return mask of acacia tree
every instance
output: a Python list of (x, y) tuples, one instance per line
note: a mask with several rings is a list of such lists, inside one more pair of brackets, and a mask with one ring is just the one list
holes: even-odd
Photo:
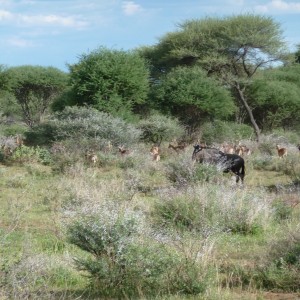
[(299, 63), (294, 65), (263, 71), (253, 82), (247, 91), (247, 98), (255, 114), (259, 119), (258, 123), (261, 128), (272, 129), (270, 128), (282, 127), (289, 128), (292, 126), (298, 125), (300, 121), (300, 67)]
[(7, 68), (5, 66), (1, 65), (0, 66), (0, 117), (5, 116), (5, 117), (19, 115), (19, 107), (14, 96), (8, 91), (9, 87), (9, 84), (10, 80), (6, 73)]
[(117, 50), (110, 50), (102, 47), (88, 54), (81, 55), (78, 63), (69, 66), (72, 86), (72, 93), (74, 97), (70, 103), (80, 105), (89, 105), (101, 111), (121, 116), (129, 115), (135, 110), (137, 106), (143, 104), (147, 96), (149, 88), (149, 71), (145, 60), (137, 52)]
[(66, 88), (68, 80), (68, 75), (58, 69), (52, 67), (30, 66), (22, 66), (10, 68), (6, 71), (6, 75), (10, 78), (9, 89), (15, 97), (22, 110), (25, 122), (28, 126), (32, 127), (35, 123), (39, 123), (49, 108), (54, 99)]
[(187, 124), (192, 132), (199, 124), (203, 123), (208, 119), (210, 120), (218, 118), (222, 119), (232, 115), (235, 110), (235, 106), (233, 100), (228, 91), (212, 78), (207, 77), (204, 71), (199, 67), (195, 66), (191, 68), (183, 67), (178, 67), (173, 69), (164, 76), (161, 76), (160, 81), (152, 87), (153, 96), (156, 106), (156, 108), (166, 114), (170, 114), (179, 118), (186, 126)]
[(253, 109), (250, 105), (246, 96), (246, 90), (257, 74), (258, 70), (269, 67), (276, 62), (284, 62), (287, 58), (287, 48), (282, 36), (281, 26), (271, 18), (258, 15), (247, 14), (221, 18), (207, 18), (200, 20), (188, 20), (179, 25), (179, 30), (175, 32), (169, 33), (162, 37), (157, 45), (152, 47), (141, 49), (141, 51), (153, 64), (152, 70), (154, 76), (163, 72), (167, 72), (175, 66), (182, 65), (190, 66), (199, 65), (206, 70), (208, 76), (214, 76), (225, 85), (231, 88), (233, 94), (246, 112), (255, 131), (257, 140), (259, 141), (260, 135), (260, 129), (253, 113)]

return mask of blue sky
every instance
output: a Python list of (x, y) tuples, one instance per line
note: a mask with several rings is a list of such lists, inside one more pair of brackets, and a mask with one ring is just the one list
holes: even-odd
[(146, 45), (153, 45), (158, 42), (158, 38), (168, 32), (177, 30), (177, 24), (189, 19), (203, 18), (207, 16), (222, 17), (235, 14), (253, 13), (273, 17), (275, 21), (280, 22), (284, 37), (291, 50), (295, 50), (295, 45), (300, 43), (300, 0), (163, 0), (132, 0), (127, 1), (119, 0), (0, 0), (0, 64), (10, 67), (22, 65), (30, 65), (53, 66), (65, 71), (69, 70), (66, 65), (78, 62), (78, 58), (81, 54), (90, 52), (102, 46), (112, 49), (120, 49), (127, 50)]

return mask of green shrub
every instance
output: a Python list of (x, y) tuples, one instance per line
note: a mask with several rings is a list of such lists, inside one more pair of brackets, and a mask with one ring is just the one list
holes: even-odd
[(113, 298), (156, 296), (175, 294), (198, 294), (204, 292), (206, 288), (206, 283), (209, 273), (201, 262), (193, 255), (189, 256), (184, 249), (173, 248), (169, 243), (165, 243), (159, 236), (164, 233), (152, 233), (143, 223), (143, 217), (138, 213), (123, 209), (118, 205), (104, 205), (95, 208), (81, 209), (67, 227), (68, 241), (89, 254), (75, 259), (76, 266), (79, 270), (83, 270), (88, 274), (91, 288), (99, 296)]
[(9, 136), (15, 136), (19, 134), (24, 134), (28, 129), (28, 127), (23, 125), (17, 124), (12, 124), (10, 125), (1, 125), (0, 132), (2, 133), (0, 134), (8, 137)]
[(253, 136), (253, 131), (252, 127), (244, 124), (240, 124), (217, 120), (213, 122), (206, 123), (201, 127), (202, 135), (201, 139), (208, 144), (221, 143), (225, 141), (234, 143), (241, 140), (246, 139), (251, 139)]
[(38, 126), (34, 126), (31, 130), (26, 133), (26, 139), (30, 144), (39, 145), (47, 144), (48, 145), (55, 141), (68, 140), (80, 141), (81, 144), (84, 140), (88, 147), (96, 145), (99, 151), (106, 145), (108, 141), (114, 146), (125, 145), (131, 145), (137, 142), (140, 137), (141, 131), (121, 119), (88, 107), (73, 107), (66, 107), (62, 112), (57, 112), (48, 120)]
[(255, 234), (265, 229), (272, 220), (274, 212), (265, 197), (264, 193), (256, 191), (251, 192), (238, 190), (233, 191), (223, 186), (219, 186), (206, 184), (192, 187), (186, 189), (175, 193), (171, 190), (160, 194), (160, 199), (155, 203), (152, 216), (155, 224), (159, 227), (167, 227), (190, 231), (195, 231), (199, 233), (216, 232), (230, 232), (236, 234)]
[(289, 154), (286, 158), (282, 159), (282, 165), (280, 170), (285, 174), (289, 176), (294, 183), (296, 184), (300, 183), (300, 167), (299, 154), (297, 153), (295, 154)]
[(159, 144), (163, 141), (170, 141), (176, 138), (180, 138), (184, 133), (184, 127), (180, 124), (178, 120), (173, 118), (157, 114), (153, 114), (149, 118), (142, 120), (138, 123), (138, 127), (142, 132), (141, 138), (145, 142), (147, 142)]
[(219, 170), (218, 169), (216, 165), (197, 163), (195, 169), (195, 177), (197, 182), (214, 182), (216, 183), (221, 182), (223, 175), (223, 173)]
[(300, 292), (300, 240), (299, 235), (297, 232), (296, 235), (292, 235), (291, 238), (286, 238), (286, 239), (277, 241), (271, 244), (267, 256), (267, 260), (261, 265), (256, 267), (255, 271), (255, 276), (253, 276), (253, 281), (258, 287), (268, 289), (274, 289), (282, 291), (291, 292)]
[(299, 143), (300, 139), (300, 134), (295, 131), (280, 129), (274, 129), (276, 130), (272, 130), (272, 136), (274, 136), (278, 141), (278, 143), (288, 143), (296, 145)]
[(275, 241), (270, 244), (269, 245), (265, 256), (259, 258), (257, 262), (252, 266), (232, 266), (226, 271), (232, 279), (236, 278), (236, 282), (239, 284), (243, 283), (244, 286), (251, 286), (256, 288), (289, 292), (300, 292), (300, 237), (298, 232), (296, 233), (289, 233), (286, 238)]
[(49, 151), (46, 149), (38, 147), (40, 146), (35, 147), (31, 147), (23, 145), (19, 147), (14, 151), (14, 152), (11, 159), (18, 162), (22, 163), (27, 162), (32, 162), (36, 161), (41, 163), (45, 165), (49, 165), (52, 161), (51, 155)]
[(106, 113), (100, 112), (92, 108), (80, 107), (68, 107), (61, 112), (56, 113), (55, 118), (51, 121), (56, 127), (56, 139), (64, 139), (72, 137), (77, 139), (86, 138), (109, 141), (114, 145), (130, 145), (137, 142), (139, 140), (141, 132), (133, 126), (118, 118), (113, 117)]
[(292, 207), (288, 205), (284, 202), (280, 200), (279, 200), (272, 202), (272, 206), (275, 212), (274, 211), (275, 217), (275, 219), (279, 221), (289, 219), (292, 215), (292, 211), (293, 211)]
[(122, 169), (130, 169), (134, 168), (138, 166), (138, 163), (134, 157), (128, 156), (124, 156), (126, 157), (121, 157), (118, 162), (118, 166)]
[(273, 160), (271, 156), (269, 155), (257, 155), (251, 159), (252, 164), (254, 169), (259, 170), (270, 170), (270, 168), (272, 164)]
[(35, 146), (39, 145), (40, 146), (47, 145), (51, 145), (55, 139), (56, 132), (56, 128), (50, 123), (44, 122), (46, 123), (41, 123), (37, 125), (35, 125), (27, 131), (24, 134), (26, 139), (26, 143), (29, 145)]
[(166, 177), (177, 186), (184, 186), (190, 183), (195, 183), (197, 178), (196, 177), (196, 169), (195, 165), (191, 159), (191, 158), (186, 157), (182, 157), (182, 159), (179, 159), (175, 158), (165, 163), (166, 167)]

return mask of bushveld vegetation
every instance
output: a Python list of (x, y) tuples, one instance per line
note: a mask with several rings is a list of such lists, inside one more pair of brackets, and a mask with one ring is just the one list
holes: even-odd
[[(245, 15), (222, 19), (209, 18), (182, 23), (179, 31), (165, 35), (156, 46), (130, 51), (111, 51), (105, 48), (80, 56), (78, 64), (71, 65), (69, 75), (55, 69), (30, 66), (0, 69), (0, 216), (0, 299), (112, 299), (119, 298), (191, 299), (275, 299), (283, 294), (296, 299), (300, 292), (300, 194), (299, 112), (300, 86), (299, 51), (292, 55), (285, 51), (278, 25), (270, 18)], [(223, 174), (217, 165), (194, 163), (192, 159), (193, 146), (196, 142), (220, 149), (226, 144), (236, 149), (242, 145), (251, 150), (251, 155), (244, 155), (246, 173), (244, 185), (236, 183), (230, 173)], [(287, 155), (280, 159), (276, 145), (287, 150)], [(269, 64), (275, 57), (279, 64), (273, 66)], [(151, 152), (155, 148), (158, 161)]]
[[(8, 299), (70, 299), (78, 297), (83, 299), (168, 297), (183, 298), (193, 295), (205, 299), (226, 298), (263, 298), (266, 292), (296, 294), (299, 290), (299, 249), (300, 245), (299, 226), (300, 205), (299, 192), (300, 165), (298, 149), (289, 143), (289, 134), (282, 136), (271, 135), (263, 136), (261, 145), (249, 140), (252, 146), (253, 154), (246, 157), (246, 177), (244, 186), (237, 185), (230, 175), (220, 173), (216, 166), (193, 164), (191, 157), (193, 147), (189, 144), (184, 151), (178, 153), (169, 148), (167, 142), (162, 142), (160, 146), (162, 157), (159, 162), (153, 161), (150, 151), (152, 143), (144, 142), (140, 126), (127, 125), (117, 118), (89, 109), (67, 109), (60, 122), (60, 113), (47, 123), (54, 133), (48, 141), (48, 146), (19, 145), (9, 157), (2, 154), (1, 177), (1, 296)], [(289, 156), (281, 160), (277, 155), (276, 144), (279, 139), (284, 139), (289, 150)], [(85, 149), (93, 149), (100, 159), (94, 164), (85, 158)], [(118, 147), (121, 138), (127, 140), (126, 146), (130, 151), (125, 155), (120, 154)], [(102, 118), (110, 125), (97, 132), (97, 121)], [(105, 148), (108, 133), (112, 138), (112, 148)], [(177, 129), (179, 123), (169, 120), (168, 125)], [(75, 127), (81, 139), (73, 136)], [(173, 138), (173, 130), (169, 129), (170, 135), (167, 139)], [(126, 138), (126, 133), (132, 132), (131, 138)], [(32, 137), (34, 128), (27, 132)], [(49, 138), (47, 131), (42, 140)], [(269, 146), (271, 153), (265, 151)], [(40, 127), (36, 132), (41, 135)]]

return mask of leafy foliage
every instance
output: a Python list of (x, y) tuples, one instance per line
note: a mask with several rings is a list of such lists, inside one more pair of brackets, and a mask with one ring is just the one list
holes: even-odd
[(146, 142), (150, 142), (154, 143), (159, 144), (163, 141), (168, 141), (181, 137), (184, 133), (184, 129), (177, 119), (172, 118), (164, 115), (157, 114), (153, 114), (147, 118), (140, 120), (137, 126), (142, 132), (142, 140)]
[(246, 235), (259, 233), (265, 229), (266, 220), (273, 220), (273, 212), (271, 206), (267, 201), (264, 194), (258, 192), (244, 193), (236, 190), (231, 192), (222, 190), (222, 187), (216, 185), (190, 186), (186, 189), (174, 194), (170, 191), (160, 195), (160, 199), (156, 202), (153, 213), (153, 217), (156, 223), (169, 228), (176, 228), (182, 230), (188, 230), (202, 234), (218, 232), (230, 232), (236, 234), (242, 234)]
[(250, 139), (253, 135), (253, 129), (249, 125), (243, 124), (239, 124), (231, 122), (227, 122), (219, 120), (212, 122), (207, 122), (201, 126), (201, 139), (208, 144), (218, 143), (222, 143), (225, 141), (235, 143), (238, 141), (245, 139)]
[(104, 147), (109, 140), (113, 146), (123, 145), (130, 145), (138, 141), (141, 133), (138, 129), (119, 118), (113, 117), (106, 113), (97, 111), (96, 109), (85, 107), (67, 107), (62, 111), (55, 114), (46, 122), (33, 128), (33, 130), (27, 133), (27, 137), (33, 139), (39, 138), (42, 141), (50, 143), (54, 141), (65, 140), (69, 139), (74, 141), (73, 148), (77, 143), (77, 147), (80, 147), (80, 143), (87, 141), (92, 145), (97, 145), (97, 147)]
[(198, 67), (188, 68), (179, 67), (173, 70), (161, 77), (159, 82), (153, 87), (153, 94), (158, 109), (165, 113), (169, 113), (180, 118), (182, 122), (193, 127), (202, 123), (208, 119), (225, 118), (233, 114), (235, 107), (232, 99), (228, 91), (219, 85), (218, 82), (211, 78), (208, 78), (202, 69)]
[(99, 110), (105, 112), (110, 113), (114, 115), (126, 117), (132, 112), (137, 105), (141, 104), (145, 101), (149, 87), (148, 80), (149, 74), (147, 66), (144, 59), (134, 52), (129, 52), (118, 50), (109, 50), (102, 47), (88, 54), (81, 55), (78, 63), (69, 66), (72, 85), (75, 97), (75, 103), (79, 105), (90, 105)]
[(15, 161), (23, 163), (26, 162), (32, 162), (34, 161), (39, 162), (45, 165), (49, 165), (52, 161), (50, 153), (47, 149), (42, 148), (38, 147), (30, 147), (23, 145), (21, 147), (17, 148), (13, 154), (11, 159)]
[(10, 79), (9, 88), (14, 95), (22, 110), (24, 119), (27, 125), (31, 127), (36, 123), (40, 122), (42, 117), (47, 113), (53, 100), (63, 91), (67, 84), (68, 77), (67, 74), (55, 68), (51, 67), (29, 66), (21, 66), (19, 67), (14, 67), (7, 70), (7, 75)]
[(270, 66), (276, 61), (286, 61), (288, 57), (286, 47), (279, 24), (275, 22), (272, 18), (258, 15), (246, 14), (221, 18), (211, 17), (200, 19), (187, 20), (179, 25), (179, 30), (164, 35), (156, 46), (140, 50), (151, 62), (154, 76), (160, 74), (156, 79), (160, 79), (161, 74), (169, 73), (175, 67), (184, 65), (189, 67), (200, 66), (204, 69), (209, 76), (213, 76), (224, 85), (231, 88), (233, 95), (239, 105), (239, 119), (245, 113), (249, 116), (249, 120), (255, 131), (255, 133), (258, 141), (260, 137), (260, 130), (257, 124), (251, 107), (244, 91), (247, 86), (256, 75), (259, 70)]
[(201, 269), (196, 266), (194, 261), (190, 259), (182, 260), (181, 254), (173, 253), (162, 243), (144, 240), (138, 237), (138, 221), (135, 216), (127, 212), (121, 212), (114, 208), (107, 212), (104, 207), (101, 213), (87, 214), (83, 214), (75, 221), (68, 225), (68, 238), (70, 242), (92, 255), (76, 259), (77, 268), (88, 272), (91, 285), (98, 295), (113, 297), (135, 297), (141, 294), (146, 295), (157, 295), (169, 293), (198, 294), (204, 292), (206, 288), (204, 280), (200, 280), (201, 276), (206, 277), (201, 273)]
[(255, 107), (254, 112), (257, 117), (260, 127), (266, 130), (283, 127), (286, 128), (292, 128), (299, 123), (300, 105), (300, 68), (297, 64), (296, 66), (284, 67), (275, 70), (265, 71), (263, 72), (261, 77), (257, 78), (249, 88), (249, 99), (251, 99), (251, 105)]

